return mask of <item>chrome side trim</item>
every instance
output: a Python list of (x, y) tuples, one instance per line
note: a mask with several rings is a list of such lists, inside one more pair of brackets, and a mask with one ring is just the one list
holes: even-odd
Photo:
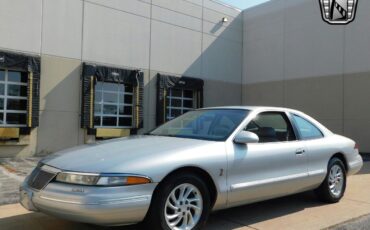
[(326, 171), (324, 170), (313, 170), (315, 171), (311, 171), (307, 174), (309, 174), (309, 176), (315, 176), (323, 174), (326, 174)]
[(87, 176), (100, 176), (100, 174), (96, 173), (92, 173), (78, 172), (66, 171), (62, 171), (59, 173), (68, 174), (80, 175)]
[(142, 175), (137, 174), (123, 173), (92, 173), (80, 172), (68, 171), (64, 171), (60, 170), (59, 173), (69, 174), (78, 175), (92, 176), (103, 177), (139, 177), (148, 179), (152, 184), (153, 182), (153, 181), (150, 177)]
[(115, 199), (107, 200), (103, 200), (98, 204), (117, 204), (130, 203), (135, 202), (150, 201), (151, 197), (151, 195), (144, 195), (142, 196), (137, 196), (126, 198)]
[(40, 167), (40, 168), (44, 171), (51, 173), (57, 174), (57, 173), (61, 172), (61, 170), (51, 166), (45, 164)]
[[(58, 199), (44, 196), (40, 196), (41, 199), (45, 199), (46, 200), (58, 202), (62, 203), (75, 204), (84, 204), (81, 202), (76, 201), (64, 200)], [(92, 204), (96, 204), (98, 203), (94, 203)]]
[(285, 181), (290, 180), (298, 179), (307, 177), (310, 174), (306, 173), (298, 173), (300, 174), (295, 174), (287, 176), (278, 177), (274, 178), (260, 180), (249, 182), (242, 183), (236, 184), (231, 185), (231, 190), (235, 190), (244, 189), (250, 187), (252, 187), (264, 185), (272, 183), (276, 183)]
[(138, 174), (122, 173), (102, 173), (98, 176), (105, 177), (139, 177), (147, 179), (151, 182), (149, 183), (153, 183), (153, 182), (152, 178), (151, 178), (147, 176)]
[(274, 178), (266, 179), (255, 181), (250, 182), (242, 183), (231, 185), (231, 190), (246, 189), (244, 188), (252, 187), (269, 184), (272, 183), (276, 183), (291, 180), (303, 178), (311, 176), (315, 176), (323, 174), (327, 174), (325, 170), (315, 170), (307, 173), (303, 173), (295, 174), (287, 176), (279, 177)]
[(43, 199), (56, 202), (71, 204), (86, 205), (91, 205), (110, 204), (118, 204), (131, 203), (138, 202), (147, 201), (151, 199), (151, 196), (149, 195), (144, 195), (140, 196), (136, 196), (125, 198), (109, 199), (105, 200), (101, 200), (97, 202), (93, 202), (85, 203), (79, 201), (75, 201), (59, 199), (45, 196), (40, 196), (41, 199)]

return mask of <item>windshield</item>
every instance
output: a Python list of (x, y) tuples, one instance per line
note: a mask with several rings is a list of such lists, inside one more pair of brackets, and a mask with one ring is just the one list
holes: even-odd
[(199, 139), (217, 141), (225, 141), (244, 119), (248, 115), (249, 111), (245, 110), (233, 109), (207, 109), (205, 110), (200, 110), (188, 112), (166, 123), (149, 133), (150, 135), (169, 136), (175, 137)]

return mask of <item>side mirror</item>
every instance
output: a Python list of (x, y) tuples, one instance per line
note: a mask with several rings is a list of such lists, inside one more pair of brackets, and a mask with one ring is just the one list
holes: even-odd
[(240, 131), (242, 132), (238, 133), (234, 139), (234, 143), (240, 144), (257, 143), (259, 142), (259, 137), (254, 133), (247, 131)]

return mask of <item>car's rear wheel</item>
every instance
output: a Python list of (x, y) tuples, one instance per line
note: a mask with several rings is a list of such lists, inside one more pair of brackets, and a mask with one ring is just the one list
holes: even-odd
[(346, 171), (343, 162), (338, 158), (332, 158), (329, 163), (328, 166), (328, 171), (326, 177), (324, 181), (316, 191), (317, 194), (320, 200), (330, 203), (335, 203), (339, 201), (343, 196), (346, 188)]
[(180, 175), (174, 176), (161, 183), (153, 196), (152, 203), (146, 218), (145, 224), (152, 229), (161, 229), (170, 230), (174, 229), (179, 230), (201, 229), (204, 225), (210, 212), (211, 204), (209, 191), (206, 184), (197, 176), (192, 174), (186, 175)]

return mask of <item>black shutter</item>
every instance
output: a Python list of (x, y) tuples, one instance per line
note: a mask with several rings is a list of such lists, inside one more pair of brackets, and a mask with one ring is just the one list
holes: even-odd
[[(28, 126), (32, 128), (40, 126), (39, 125), (39, 120), (40, 100), (40, 74), (35, 74), (33, 73), (29, 75), (28, 89), (29, 95), (32, 94), (32, 101), (28, 100), (28, 109), (33, 112), (31, 112), (31, 116), (30, 114), (28, 115), (32, 117), (30, 119), (28, 122)], [(32, 83), (32, 92), (30, 92), (31, 86)], [(29, 106), (33, 106), (30, 109)]]
[(199, 108), (203, 107), (203, 93), (204, 81), (201, 79), (183, 76), (181, 77), (171, 76), (167, 75), (157, 74), (157, 95), (156, 118), (156, 122), (157, 126), (163, 124), (166, 120), (166, 97), (169, 89), (173, 88), (177, 89), (188, 90), (194, 90), (196, 97), (197, 95), (195, 108)]
[(163, 76), (159, 74), (157, 74), (157, 93), (156, 112), (156, 125), (158, 126), (164, 123), (165, 121), (165, 110), (166, 104), (165, 106), (166, 101), (167, 89), (168, 89), (165, 85), (165, 76)]
[(134, 93), (133, 97), (134, 101), (133, 106), (134, 104), (134, 120), (133, 127), (137, 129), (143, 128), (143, 108), (144, 88), (144, 83), (143, 78), (144, 80), (143, 72), (137, 72), (135, 77), (137, 82), (136, 88), (135, 86), (134, 89)]
[[(40, 57), (36, 56), (32, 56), (18, 53), (6, 52), (0, 51), (0, 68), (15, 70), (21, 71), (28, 72), (28, 85), (27, 90), (28, 94), (27, 109), (27, 127), (32, 128), (39, 126), (39, 118), (40, 96)], [(28, 129), (22, 128), (21, 131), (22, 134), (28, 134), (30, 130)]]
[(81, 128), (92, 129), (93, 129), (94, 125), (93, 117), (94, 105), (94, 97), (95, 89), (94, 91), (95, 82), (95, 78), (94, 73), (89, 66), (83, 64), (83, 72), (81, 82), (82, 80), (82, 93), (81, 114)]
[(81, 127), (89, 129), (91, 134), (95, 133), (94, 132), (94, 113), (94, 88), (96, 81), (102, 81), (106, 82), (119, 83), (133, 86), (133, 103), (134, 107), (133, 112), (133, 134), (137, 129), (142, 128), (143, 124), (143, 100), (144, 78), (143, 73), (139, 70), (133, 70), (114, 68), (116, 67), (98, 66), (93, 64), (89, 64), (83, 63), (82, 84), (82, 102)]

